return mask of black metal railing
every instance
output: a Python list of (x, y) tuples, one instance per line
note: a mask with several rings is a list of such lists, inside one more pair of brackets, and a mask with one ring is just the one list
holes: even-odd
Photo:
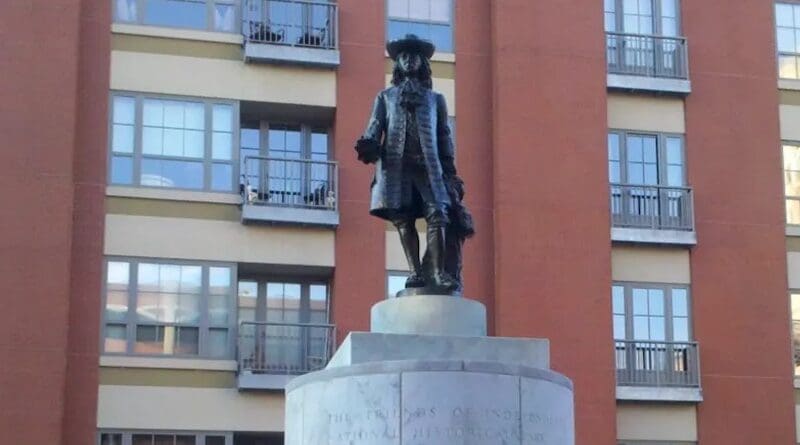
[(660, 230), (694, 231), (693, 204), (692, 188), (688, 187), (678, 187), (654, 185), (639, 185), (612, 183), (610, 187), (610, 204), (613, 227), (639, 228), (646, 228)]
[(243, 15), (242, 33), (246, 42), (271, 44), (328, 49), (336, 49), (338, 45), (338, 39), (337, 4), (323, 1), (282, 0), (246, 0)]
[(688, 79), (688, 65), (686, 39), (682, 37), (674, 37), (606, 32), (606, 50), (608, 73), (616, 74), (679, 79)]
[(317, 209), (334, 211), (338, 210), (338, 167), (335, 161), (317, 161), (305, 159), (291, 159), (275, 157), (247, 156), (244, 162), (244, 172), (242, 172), (241, 191), (245, 205), (262, 205)]
[(697, 342), (667, 342), (624, 340), (615, 340), (615, 355), (617, 379), (617, 386), (676, 387), (699, 387), (699, 358)]
[(335, 326), (328, 324), (287, 323), (271, 322), (241, 322), (239, 327), (238, 342), (238, 357), (239, 371), (257, 374), (275, 374), (298, 375), (318, 370), (324, 368), (330, 359), (335, 347)]

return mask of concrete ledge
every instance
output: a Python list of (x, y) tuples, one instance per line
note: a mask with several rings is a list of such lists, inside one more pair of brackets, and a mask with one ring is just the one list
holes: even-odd
[(696, 231), (659, 230), (647, 229), (611, 227), (611, 240), (617, 242), (660, 244), (683, 245), (692, 246), (697, 244)]
[(164, 357), (147, 357), (127, 356), (101, 355), (99, 366), (104, 367), (137, 368), (171, 369), (207, 370), (228, 371), (235, 371), (239, 368), (237, 362), (233, 360), (215, 360), (193, 359), (183, 359)]
[(284, 224), (297, 224), (326, 227), (337, 227), (339, 224), (339, 212), (335, 210), (318, 209), (298, 208), (263, 205), (254, 205), (246, 204), (242, 206), (242, 223), (253, 223)]
[(106, 196), (152, 199), (193, 202), (234, 204), (241, 204), (241, 199), (240, 195), (231, 193), (220, 193), (182, 190), (117, 186), (106, 186)]
[(549, 339), (510, 338), (504, 337), (474, 337), (388, 334), (365, 332), (350, 332), (328, 364), (328, 368), (332, 368), (372, 362), (403, 360), (451, 360), (499, 362), (544, 369), (549, 369)]
[(438, 295), (415, 295), (389, 299), (380, 302), (372, 306), (371, 313), (371, 332), (390, 334), (411, 334), (476, 337), (485, 336), (487, 331), (486, 312), (485, 306), (477, 301), (459, 297)]
[(243, 41), (242, 35), (237, 33), (229, 33), (187, 29), (182, 29), (165, 27), (142, 25), (116, 23), (111, 24), (111, 32), (118, 34), (126, 34), (175, 39), (203, 41), (221, 43), (237, 44), (241, 45)]
[(684, 79), (663, 78), (653, 77), (615, 74), (607, 74), (607, 85), (609, 89), (632, 90), (673, 93), (682, 95), (691, 93), (691, 81)]
[(786, 228), (786, 235), (789, 236), (800, 236), (800, 226), (794, 225), (787, 225)]
[(616, 391), (616, 396), (617, 400), (633, 401), (650, 401), (673, 402), (689, 402), (698, 403), (703, 401), (702, 391), (700, 388), (686, 387), (645, 387), (623, 386), (617, 386)]
[(283, 390), (291, 380), (297, 377), (296, 375), (276, 374), (254, 374), (248, 371), (244, 371), (239, 373), (237, 377), (237, 385), (240, 390)]
[(249, 42), (244, 42), (244, 58), (246, 62), (288, 63), (333, 68), (338, 67), (340, 63), (340, 51), (337, 49), (328, 49), (305, 47), (299, 47), (287, 45), (265, 43)]

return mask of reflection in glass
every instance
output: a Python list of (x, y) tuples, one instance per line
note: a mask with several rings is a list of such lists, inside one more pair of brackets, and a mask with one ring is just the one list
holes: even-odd
[(235, 16), (236, 10), (234, 5), (216, 4), (214, 11), (214, 25), (216, 31), (225, 32), (235, 32)]
[(201, 29), (207, 29), (207, 13), (205, 0), (146, 0), (144, 23), (149, 25)]
[(105, 326), (104, 352), (121, 353), (126, 352), (127, 339), (126, 330), (126, 326), (121, 324), (109, 324)]

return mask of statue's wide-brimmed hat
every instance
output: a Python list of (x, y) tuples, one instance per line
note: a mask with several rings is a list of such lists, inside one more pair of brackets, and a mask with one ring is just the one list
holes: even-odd
[(430, 59), (435, 51), (435, 47), (433, 43), (429, 41), (421, 39), (417, 36), (413, 34), (408, 34), (403, 38), (389, 41), (386, 45), (387, 52), (392, 59), (396, 60), (399, 54), (403, 52), (410, 52), (422, 55), (429, 59)]

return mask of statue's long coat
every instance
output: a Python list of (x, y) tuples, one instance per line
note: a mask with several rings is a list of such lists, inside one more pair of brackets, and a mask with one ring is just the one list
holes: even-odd
[[(402, 159), (405, 146), (407, 118), (408, 115), (400, 104), (400, 87), (393, 86), (384, 90), (377, 95), (364, 137), (376, 141), (380, 144), (380, 157), (376, 163), (375, 174), (371, 187), (371, 200), (370, 213), (381, 218), (390, 219), (393, 211), (400, 208), (402, 200)], [(455, 175), (454, 150), (447, 118), (447, 108), (444, 96), (426, 88), (426, 97), (422, 104), (417, 106), (415, 113), (419, 138), (433, 197), (444, 206), (450, 205), (450, 199), (444, 184), (444, 177)], [(418, 218), (423, 216), (421, 209), (413, 216)]]

